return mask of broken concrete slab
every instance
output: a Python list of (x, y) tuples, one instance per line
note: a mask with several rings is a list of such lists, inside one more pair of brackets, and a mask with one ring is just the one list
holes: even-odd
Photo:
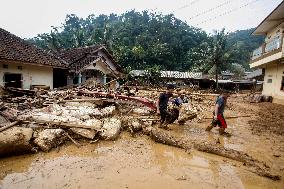
[(95, 128), (93, 129), (74, 128), (71, 128), (71, 129), (73, 132), (82, 136), (89, 139), (94, 139), (94, 138), (97, 133), (101, 128), (102, 126), (102, 122), (100, 120), (96, 119), (90, 119), (85, 121), (85, 125), (89, 126), (93, 126)]
[(79, 128), (71, 128), (70, 130), (79, 135), (86, 138), (90, 139), (94, 139), (95, 136), (97, 132), (96, 130), (87, 129)]
[(55, 147), (56, 147), (64, 142), (66, 137), (64, 135), (64, 130), (62, 129), (46, 129), (38, 133), (38, 137), (34, 140), (34, 142), (42, 151), (47, 152), (51, 149)]
[(116, 108), (114, 107), (116, 106), (109, 106), (107, 107), (106, 107), (102, 109), (101, 110), (102, 113), (104, 117), (108, 116), (113, 115)]
[(146, 108), (134, 108), (132, 112), (135, 114), (140, 115), (150, 115), (151, 112), (150, 109), (145, 107)]
[(31, 128), (13, 127), (1, 132), (0, 135), (0, 156), (15, 155), (31, 152), (32, 150), (32, 146), (30, 143), (30, 141), (33, 135), (33, 131)]

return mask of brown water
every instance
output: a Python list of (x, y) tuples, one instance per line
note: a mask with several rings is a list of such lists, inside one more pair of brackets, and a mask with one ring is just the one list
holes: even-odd
[(193, 151), (189, 154), (183, 150), (151, 142), (147, 137), (132, 138), (125, 132), (119, 140), (111, 142), (100, 142), (96, 144), (87, 144), (79, 149), (71, 144), (54, 150), (49, 153), (41, 153), (1, 159), (0, 170), (1, 168), (1, 188), (61, 188), (109, 188), (113, 189), (118, 188), (180, 188), (224, 188), (228, 189), (232, 188), (249, 188), (253, 189), (262, 188), (283, 188), (283, 181), (277, 182), (256, 175), (240, 167), (241, 166), (239, 162), (228, 163), (228, 160), (212, 155)]

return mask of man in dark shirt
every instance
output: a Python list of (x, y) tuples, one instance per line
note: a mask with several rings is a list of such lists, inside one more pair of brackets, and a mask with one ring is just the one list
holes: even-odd
[(171, 115), (171, 114), (168, 110), (168, 106), (169, 98), (173, 96), (173, 93), (172, 95), (174, 88), (174, 86), (172, 85), (168, 85), (167, 87), (167, 91), (163, 93), (161, 93), (157, 104), (157, 113), (159, 113), (161, 117), (160, 124), (160, 126), (161, 128), (166, 119), (170, 117)]
[(224, 112), (227, 101), (228, 96), (229, 98), (229, 93), (224, 93), (217, 97), (215, 107), (213, 114), (214, 117), (213, 118), (211, 125), (206, 128), (206, 131), (210, 131), (212, 128), (217, 126), (217, 124), (220, 128), (219, 129), (219, 134), (224, 134), (227, 127), (227, 125), (223, 114)]

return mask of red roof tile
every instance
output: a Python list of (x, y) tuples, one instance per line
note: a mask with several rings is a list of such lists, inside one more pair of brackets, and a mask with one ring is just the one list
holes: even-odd
[(47, 52), (40, 48), (35, 46), (24, 40), (20, 38), (1, 28), (0, 29), (0, 59), (16, 61), (19, 61), (32, 64), (36, 64), (55, 67), (65, 68), (67, 67), (67, 63), (62, 59), (52, 54)]

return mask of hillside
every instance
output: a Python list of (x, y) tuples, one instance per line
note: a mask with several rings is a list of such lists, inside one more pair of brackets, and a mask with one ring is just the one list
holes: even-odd
[[(39, 34), (38, 36), (28, 40), (45, 49), (56, 51), (61, 49), (79, 47), (97, 44), (104, 44), (113, 54), (117, 61), (121, 64), (123, 68), (132, 69), (143, 69), (152, 68), (164, 70), (191, 70), (197, 67), (202, 71), (207, 72), (212, 65), (207, 59), (207, 55), (210, 55), (210, 44), (212, 37), (205, 32), (199, 29), (189, 25), (171, 15), (164, 15), (146, 11), (138, 12), (133, 10), (120, 15), (111, 14), (109, 15), (89, 15), (86, 19), (80, 18), (75, 15), (67, 15), (64, 23), (59, 27), (53, 27), (50, 33)], [(231, 58), (225, 62), (229, 65), (233, 63), (237, 63), (248, 69), (248, 64), (251, 52), (262, 43), (263, 38), (250, 35), (253, 29), (242, 30), (227, 34), (227, 41), (226, 52), (229, 52)], [(230, 66), (225, 66), (224, 69), (229, 69)], [(208, 67), (204, 64), (210, 64)], [(205, 53), (200, 51), (206, 51)]]

